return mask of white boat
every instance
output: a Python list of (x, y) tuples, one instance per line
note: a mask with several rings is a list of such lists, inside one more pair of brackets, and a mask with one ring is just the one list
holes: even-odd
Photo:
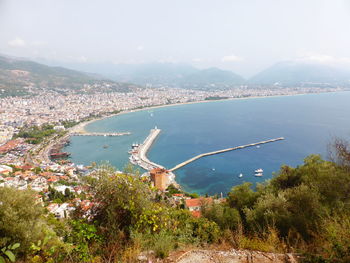
[(238, 177), (241, 178), (243, 177), (243, 174), (241, 172)]
[(255, 173), (263, 173), (263, 169), (259, 168), (260, 169), (255, 170)]
[(263, 176), (263, 173), (255, 173), (256, 178), (257, 177), (259, 177)]

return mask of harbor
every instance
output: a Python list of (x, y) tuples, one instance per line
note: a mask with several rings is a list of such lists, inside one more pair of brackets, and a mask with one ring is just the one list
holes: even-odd
[[(151, 176), (153, 172), (158, 172), (162, 173), (168, 177), (167, 185), (173, 184), (179, 186), (175, 181), (175, 174), (172, 172), (183, 167), (201, 158), (209, 156), (223, 153), (255, 146), (260, 148), (260, 145), (280, 141), (286, 139), (283, 137), (275, 138), (244, 145), (233, 147), (201, 154), (198, 155), (181, 163), (170, 169), (167, 169), (161, 165), (153, 162), (148, 159), (147, 153), (156, 139), (160, 135), (161, 130), (156, 127), (153, 129), (151, 129), (150, 133), (147, 137), (142, 144), (133, 144), (131, 150), (129, 151), (130, 155), (129, 159), (132, 164), (137, 165), (148, 171), (141, 176)], [(263, 169), (259, 169), (254, 172), (256, 172), (255, 176), (262, 176)], [(163, 187), (164, 189), (167, 187)]]
[(164, 167), (151, 161), (147, 158), (147, 153), (154, 142), (160, 133), (162, 131), (156, 127), (155, 128), (151, 130), (149, 135), (142, 144), (138, 145), (139, 144), (134, 144), (130, 152), (131, 154), (130, 159), (129, 157), (130, 162), (134, 164), (139, 166), (148, 171), (152, 169), (157, 168), (165, 169)]
[(177, 186), (178, 188), (179, 186), (175, 180), (175, 174), (174, 174), (161, 165), (153, 162), (148, 159), (147, 154), (147, 153), (159, 135), (161, 131), (161, 130), (156, 127), (153, 129), (151, 129), (150, 133), (143, 143), (141, 144), (133, 144), (132, 148), (129, 153), (131, 154), (129, 159), (132, 164), (137, 165), (144, 169), (148, 171), (141, 176), (145, 176), (150, 177), (151, 175), (150, 171), (157, 170), (164, 171), (168, 179), (166, 184), (168, 185), (172, 184)]

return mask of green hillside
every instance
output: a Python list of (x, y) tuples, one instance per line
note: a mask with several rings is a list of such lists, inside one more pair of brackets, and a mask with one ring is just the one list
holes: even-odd
[[(51, 90), (55, 90), (63, 93), (68, 92), (79, 92), (84, 91), (93, 92), (98, 90), (115, 91), (128, 91), (132, 86), (128, 84), (124, 84), (118, 83), (93, 76), (77, 71), (67, 69), (60, 67), (51, 67), (31, 61), (0, 56), (0, 97), (9, 96), (17, 96), (34, 94), (38, 91), (44, 89)], [(96, 87), (86, 87), (85, 85), (96, 85)]]

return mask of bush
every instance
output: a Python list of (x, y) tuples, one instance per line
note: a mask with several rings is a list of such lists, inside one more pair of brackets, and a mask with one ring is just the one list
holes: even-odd
[(239, 213), (237, 209), (236, 208), (232, 208), (225, 204), (216, 204), (207, 207), (203, 207), (202, 212), (203, 216), (209, 220), (214, 222), (223, 230), (229, 229), (230, 230), (236, 230), (241, 221)]
[(21, 245), (17, 250), (23, 254), (27, 254), (32, 243), (35, 243), (42, 238), (44, 230), (48, 228), (47, 223), (43, 220), (44, 210), (37, 202), (35, 198), (35, 192), (28, 190), (21, 191), (11, 188), (0, 188), (0, 247), (7, 246), (11, 244), (18, 243)]

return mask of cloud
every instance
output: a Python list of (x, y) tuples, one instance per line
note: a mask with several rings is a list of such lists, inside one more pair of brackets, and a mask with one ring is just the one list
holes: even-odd
[(144, 50), (144, 46), (140, 45), (135, 49), (138, 51), (143, 51)]
[(42, 46), (46, 46), (47, 44), (47, 42), (43, 41), (33, 41), (29, 44), (32, 46), (39, 46), (37, 47)]
[(325, 64), (349, 64), (350, 62), (350, 58), (348, 57), (337, 57), (330, 55), (325, 54), (321, 54), (309, 52), (297, 58), (298, 61), (309, 62)]
[(224, 56), (221, 60), (223, 62), (238, 62), (243, 60), (244, 59), (240, 57), (235, 55), (226, 55), (228, 56)]
[(18, 37), (15, 38), (15, 39), (8, 41), (8, 45), (11, 47), (24, 47), (26, 46), (26, 42), (22, 39)]
[(192, 62), (203, 62), (203, 59), (199, 58), (194, 58), (193, 57)]

